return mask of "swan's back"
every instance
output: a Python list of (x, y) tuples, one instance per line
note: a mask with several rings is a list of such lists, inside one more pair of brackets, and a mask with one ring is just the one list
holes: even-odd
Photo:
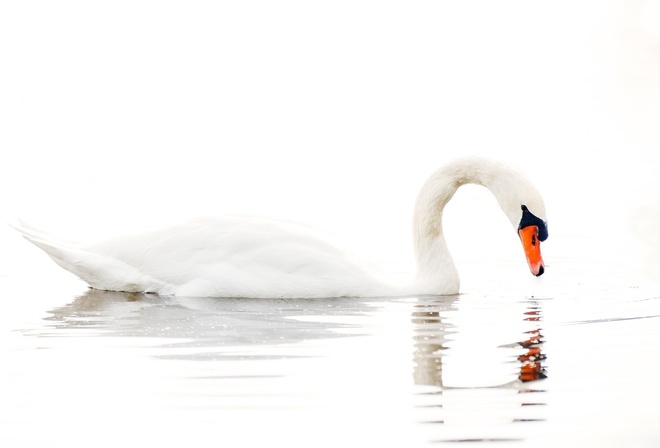
[(61, 266), (75, 274), (95, 288), (125, 291), (142, 291), (186, 296), (241, 297), (330, 297), (380, 295), (387, 293), (387, 289), (368, 267), (303, 226), (282, 221), (242, 217), (200, 219), (158, 231), (111, 239), (83, 248), (50, 239), (43, 233), (25, 226), (18, 228), (25, 237), (44, 250)]

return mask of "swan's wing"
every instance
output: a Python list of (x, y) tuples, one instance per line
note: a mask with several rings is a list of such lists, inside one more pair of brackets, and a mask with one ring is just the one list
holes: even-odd
[(43, 250), (59, 265), (82, 279), (95, 288), (122, 291), (140, 291), (182, 295), (228, 297), (318, 297), (384, 295), (382, 285), (367, 266), (308, 229), (285, 222), (253, 218), (219, 218), (198, 220), (157, 231), (116, 238), (86, 247), (55, 239), (35, 228), (23, 223), (13, 226), (28, 240)]
[(264, 297), (282, 296), (297, 297), (349, 295), (365, 295), (367, 290), (375, 290), (377, 282), (367, 266), (336, 246), (312, 229), (285, 221), (247, 217), (201, 218), (159, 231), (108, 240), (90, 247), (90, 251), (127, 263), (149, 276), (172, 286), (176, 295)]
[(154, 291), (161, 283), (122, 261), (90, 252), (79, 247), (74, 243), (54, 238), (40, 230), (22, 221), (18, 221), (9, 225), (23, 235), (23, 237), (44, 251), (56, 264), (80, 278), (94, 288), (125, 291)]

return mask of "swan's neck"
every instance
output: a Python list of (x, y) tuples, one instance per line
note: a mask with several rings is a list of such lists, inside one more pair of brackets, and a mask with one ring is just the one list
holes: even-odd
[[(418, 196), (415, 208), (413, 234), (417, 268), (416, 289), (418, 293), (429, 294), (456, 294), (459, 290), (460, 282), (457, 270), (444, 238), (442, 222), (444, 208), (459, 187), (465, 184), (477, 184), (488, 188), (496, 198), (500, 206), (507, 215), (516, 229), (522, 216), (520, 206), (524, 201), (519, 192), (536, 192), (529, 181), (517, 172), (498, 163), (482, 159), (461, 159), (434, 173), (423, 186)], [(530, 204), (539, 208), (543, 207), (542, 202), (538, 204)], [(535, 202), (537, 198), (533, 195), (529, 201)]]

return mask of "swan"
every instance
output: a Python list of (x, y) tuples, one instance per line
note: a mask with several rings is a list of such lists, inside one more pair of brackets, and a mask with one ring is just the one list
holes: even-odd
[(443, 235), (442, 219), (445, 206), (460, 186), (469, 183), (481, 185), (490, 190), (520, 237), (529, 268), (533, 275), (540, 276), (545, 271), (539, 244), (548, 237), (544, 203), (539, 193), (529, 180), (516, 170), (490, 159), (472, 157), (454, 160), (434, 172), (420, 190), (414, 207), (413, 226), (413, 241), (417, 267), (417, 274), (408, 286), (401, 287), (388, 283), (387, 279), (370, 266), (331, 244), (307, 227), (284, 221), (250, 217), (230, 217), (198, 219), (157, 231), (113, 238), (87, 246), (59, 240), (22, 222), (13, 225), (28, 240), (43, 250), (60, 266), (74, 274), (96, 289), (131, 292), (143, 292), (177, 296), (265, 298), (302, 298), (396, 296), (417, 294), (446, 295), (459, 293), (459, 276)]

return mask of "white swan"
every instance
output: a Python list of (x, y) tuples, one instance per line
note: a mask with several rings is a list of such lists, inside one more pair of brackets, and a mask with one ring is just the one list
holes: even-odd
[(419, 192), (414, 212), (413, 239), (417, 264), (417, 275), (411, 285), (401, 288), (390, 285), (362, 263), (320, 238), (304, 227), (281, 221), (240, 217), (201, 219), (155, 232), (111, 239), (88, 247), (79, 247), (68, 242), (58, 241), (22, 223), (14, 225), (27, 239), (45, 251), (57, 264), (81, 278), (93, 288), (119, 291), (159, 293), (165, 295), (227, 297), (280, 297), (284, 298), (434, 294), (454, 294), (459, 292), (459, 276), (444, 239), (442, 225), (443, 208), (462, 184), (471, 183), (483, 185), (491, 191), (520, 236), (531, 272), (538, 277), (544, 270), (539, 243), (548, 237), (544, 205), (540, 194), (526, 178), (514, 170), (496, 162), (480, 158), (466, 158), (454, 161), (435, 172)]

